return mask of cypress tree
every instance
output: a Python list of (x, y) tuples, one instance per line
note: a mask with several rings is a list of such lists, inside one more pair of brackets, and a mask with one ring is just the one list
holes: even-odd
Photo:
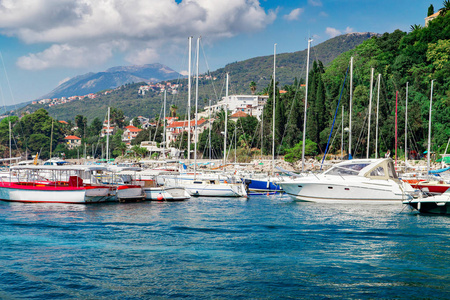
[(429, 16), (433, 14), (434, 14), (434, 8), (432, 4), (430, 4), (430, 7), (429, 5), (427, 16)]

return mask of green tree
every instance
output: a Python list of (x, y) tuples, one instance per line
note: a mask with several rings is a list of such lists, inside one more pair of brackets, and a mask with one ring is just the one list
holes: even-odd
[(434, 13), (434, 7), (431, 3), (428, 9), (427, 16), (433, 15)]
[[(285, 156), (285, 161), (292, 163), (294, 163), (302, 159), (302, 147), (303, 143), (301, 140), (300, 142), (296, 144), (293, 148), (287, 150), (287, 154)], [(305, 156), (312, 156), (317, 154), (317, 144), (312, 141), (308, 139), (306, 140), (305, 151)]]
[(256, 84), (254, 81), (251, 81), (249, 85), (252, 95), (253, 95), (255, 94), (257, 85)]
[(91, 123), (88, 129), (89, 135), (92, 136), (99, 136), (103, 127), (103, 125), (99, 118), (96, 117)]
[(124, 113), (121, 109), (115, 108), (114, 107), (110, 109), (110, 120), (111, 124), (116, 124), (118, 128), (122, 129), (124, 126), (125, 118)]
[(175, 117), (174, 118), (176, 117), (176, 113), (178, 109), (178, 108), (179, 107), (174, 104), (173, 103), (170, 107), (171, 117)]

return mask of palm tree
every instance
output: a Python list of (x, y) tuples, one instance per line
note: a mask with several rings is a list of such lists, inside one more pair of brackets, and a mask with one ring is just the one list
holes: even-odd
[(176, 117), (176, 112), (178, 108), (175, 104), (172, 104), (170, 107), (171, 116), (174, 117)]
[(250, 89), (252, 93), (252, 95), (254, 95), (256, 90), (256, 83), (253, 81), (251, 81), (249, 85)]
[(422, 26), (417, 24), (413, 24), (415, 25), (411, 25), (410, 28), (411, 32), (413, 32), (417, 30), (422, 29)]
[(444, 0), (443, 3), (443, 7), (440, 11), (442, 16), (445, 16), (446, 15), (449, 10), (450, 12), (450, 0)]

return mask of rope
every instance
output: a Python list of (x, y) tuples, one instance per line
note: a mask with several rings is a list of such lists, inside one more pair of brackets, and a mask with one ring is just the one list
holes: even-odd
[(340, 103), (342, 96), (344, 88), (344, 87), (348, 73), (349, 67), (351, 66), (348, 66), (345, 76), (341, 91), (338, 103), (336, 109), (334, 117), (332, 126), (328, 140), (326, 148), (321, 164), (320, 170), (322, 170), (323, 163), (327, 154), (334, 126), (337, 114), (339, 109)]

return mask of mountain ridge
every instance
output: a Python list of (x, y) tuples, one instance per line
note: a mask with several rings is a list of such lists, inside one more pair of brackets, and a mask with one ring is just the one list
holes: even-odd
[(113, 67), (101, 72), (91, 72), (73, 77), (57, 86), (55, 89), (41, 97), (39, 99), (79, 96), (97, 92), (108, 89), (113, 89), (125, 84), (135, 82), (155, 82), (173, 79), (182, 76), (182, 75), (166, 66), (158, 63), (152, 64)]

